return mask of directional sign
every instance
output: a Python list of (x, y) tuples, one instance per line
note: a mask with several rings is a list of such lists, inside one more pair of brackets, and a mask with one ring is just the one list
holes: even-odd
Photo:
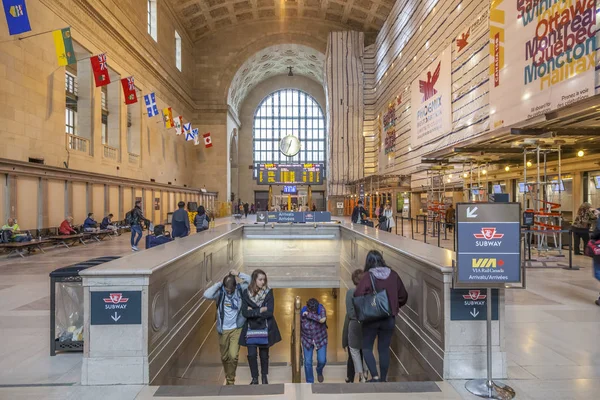
[(268, 215), (266, 211), (259, 211), (256, 213), (257, 217), (257, 222), (262, 223), (266, 223), (268, 220)]
[(141, 324), (141, 291), (91, 291), (91, 325), (114, 325)]
[(516, 203), (480, 203), (476, 205), (468, 203), (459, 203), (456, 210), (457, 220), (457, 272), (455, 276), (455, 287), (474, 286), (483, 288), (492, 287), (502, 287), (507, 283), (521, 283), (520, 226), (521, 219), (520, 204)]
[[(451, 320), (482, 321), (487, 319), (487, 300), (486, 290), (478, 289), (451, 289)], [(498, 290), (494, 289), (492, 292), (492, 320), (498, 320)]]
[[(283, 212), (267, 212), (267, 221), (270, 223), (302, 223), (325, 222), (331, 222), (331, 212), (297, 212), (285, 211)], [(257, 221), (263, 222), (257, 218)]]

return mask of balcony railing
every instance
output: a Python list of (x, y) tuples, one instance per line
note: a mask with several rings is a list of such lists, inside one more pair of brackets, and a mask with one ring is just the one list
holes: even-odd
[(130, 153), (128, 153), (129, 159), (129, 163), (135, 165), (139, 165), (140, 156), (136, 154)]
[(113, 160), (117, 160), (118, 154), (118, 149), (107, 145), (103, 145), (104, 151), (103, 153), (104, 157), (105, 158)]
[(72, 150), (78, 151), (89, 154), (90, 145), (89, 147), (90, 142), (88, 139), (74, 135), (66, 133), (66, 143), (67, 149)]

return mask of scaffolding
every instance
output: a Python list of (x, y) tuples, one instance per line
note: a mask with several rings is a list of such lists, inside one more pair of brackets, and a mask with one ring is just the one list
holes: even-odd
[(445, 181), (446, 171), (454, 168), (452, 167), (439, 165), (427, 170), (427, 181), (428, 185), (427, 192), (427, 210), (426, 219), (430, 222), (427, 226), (427, 230), (430, 235), (434, 236), (438, 235), (437, 231), (441, 226), (440, 222), (445, 221), (445, 214), (447, 205), (445, 203), (445, 198), (446, 188)]

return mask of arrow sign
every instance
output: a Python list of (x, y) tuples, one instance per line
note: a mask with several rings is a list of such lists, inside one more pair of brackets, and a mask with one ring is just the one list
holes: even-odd
[(262, 220), (264, 220), (264, 214), (260, 214), (262, 215), (259, 215), (259, 219)]
[(477, 216), (477, 214), (475, 214), (478, 209), (478, 207), (474, 207), (472, 210), (471, 207), (469, 207), (467, 208), (467, 212), (466, 214), (467, 218), (476, 218)]
[(113, 314), (115, 315), (110, 317), (116, 322), (122, 317), (116, 313), (118, 312), (116, 312)]
[(474, 308), (472, 309), (474, 310), (469, 313), (474, 317), (472, 318), (476, 318), (479, 314), (479, 311), (476, 310), (476, 308)]

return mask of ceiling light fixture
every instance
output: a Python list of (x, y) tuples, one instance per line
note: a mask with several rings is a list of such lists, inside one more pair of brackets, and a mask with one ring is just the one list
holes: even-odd
[(288, 76), (294, 76), (292, 69), (294, 67), (288, 66), (290, 67), (287, 67), (289, 71), (288, 74)]
[(583, 157), (585, 154), (583, 150), (581, 150), (577, 152), (577, 156), (579, 157)]

